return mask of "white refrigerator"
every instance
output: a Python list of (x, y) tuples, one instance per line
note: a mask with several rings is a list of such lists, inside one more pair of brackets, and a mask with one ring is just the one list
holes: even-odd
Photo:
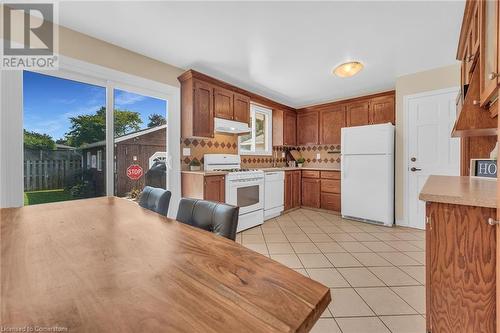
[(354, 219), (388, 226), (392, 226), (394, 222), (394, 126), (389, 123), (387, 124), (371, 125), (345, 128), (341, 128), (341, 213), (344, 218)]

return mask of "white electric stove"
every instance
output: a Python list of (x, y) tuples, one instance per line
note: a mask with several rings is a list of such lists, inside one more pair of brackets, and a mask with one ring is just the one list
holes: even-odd
[(237, 232), (263, 224), (264, 220), (264, 172), (260, 170), (250, 169), (242, 169), (240, 156), (231, 154), (204, 154), (204, 167), (205, 171), (224, 171), (228, 172), (225, 183), (226, 203), (240, 207)]

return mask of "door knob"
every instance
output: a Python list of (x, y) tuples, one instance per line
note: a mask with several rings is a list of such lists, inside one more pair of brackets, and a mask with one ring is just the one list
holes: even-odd
[(500, 222), (492, 218), (489, 218), (487, 221), (488, 224), (493, 226), (494, 225), (499, 225), (500, 223)]
[(416, 157), (412, 157), (411, 160), (413, 162), (415, 162), (417, 160)]
[(423, 169), (412, 167), (410, 170), (413, 172), (420, 171)]

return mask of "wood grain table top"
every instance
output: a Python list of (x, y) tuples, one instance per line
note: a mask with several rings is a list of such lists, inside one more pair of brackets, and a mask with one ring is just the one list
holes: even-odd
[(304, 332), (310, 330), (330, 301), (330, 292), (328, 288), (266, 257), (249, 250), (232, 241), (182, 224), (141, 208), (136, 203), (117, 198), (99, 198), (0, 210), (1, 240), (1, 309), (0, 324), (4, 327), (19, 327), (30, 326), (67, 328), (69, 332)]
[(449, 176), (441, 176), (431, 175), (427, 180), (419, 195), (419, 199), (424, 201), (482, 207), (491, 208), (496, 208), (497, 204), (496, 194), (497, 192), (497, 181), (495, 180), (471, 177)]

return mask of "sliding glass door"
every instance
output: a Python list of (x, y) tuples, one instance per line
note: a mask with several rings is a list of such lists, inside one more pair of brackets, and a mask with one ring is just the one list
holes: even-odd
[(114, 105), (114, 195), (135, 199), (146, 185), (167, 189), (167, 101), (143, 94), (115, 88), (113, 97)]
[(106, 194), (105, 185), (105, 174), (102, 169), (106, 146), (106, 87), (32, 72), (24, 71), (23, 77), (24, 133), (24, 204), (28, 205), (102, 196)]
[(146, 185), (167, 188), (167, 117), (168, 103), (165, 97), (138, 87), (119, 85), (113, 82), (96, 80), (77, 75), (61, 73), (48, 75), (25, 71), (23, 77), (24, 131), (24, 200), (26, 205), (113, 195), (135, 199)]

